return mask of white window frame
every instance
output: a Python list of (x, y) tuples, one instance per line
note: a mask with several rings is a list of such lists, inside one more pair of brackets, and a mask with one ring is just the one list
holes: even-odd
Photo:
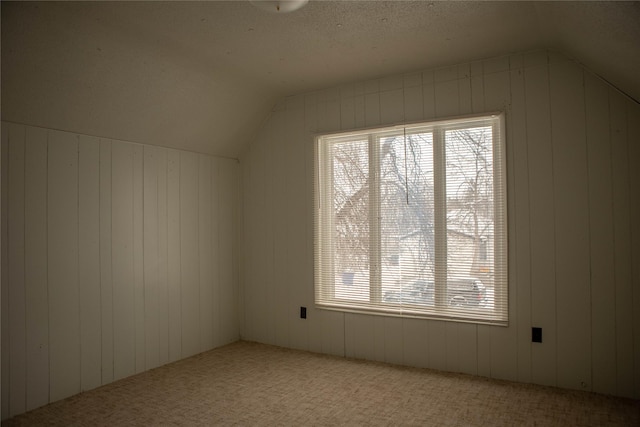
[[(317, 136), (315, 142), (314, 201), (314, 280), (316, 307), (323, 309), (391, 316), (433, 319), (508, 326), (508, 273), (506, 171), (505, 119), (503, 113), (490, 113), (477, 116), (472, 116), (331, 134)], [(371, 191), (369, 197), (370, 210), (369, 223), (371, 245), (369, 251), (369, 301), (364, 302), (341, 299), (335, 296), (336, 274), (334, 263), (332, 236), (333, 230), (332, 213), (326, 209), (333, 209), (331, 160), (328, 148), (331, 143), (369, 140), (369, 185), (374, 189), (379, 189), (375, 162), (376, 156), (377, 139), (381, 134), (400, 131), (407, 133), (419, 131), (432, 132), (433, 136), (435, 257), (435, 284), (434, 305), (430, 307), (405, 306), (401, 304), (389, 304), (382, 301), (379, 224), (377, 223), (379, 203), (376, 195), (379, 191)], [(491, 308), (479, 310), (452, 310), (446, 300), (447, 267), (446, 250), (447, 241), (445, 163), (444, 135), (447, 130), (471, 127), (480, 125), (492, 127), (493, 163), (494, 226), (493, 231), (493, 304)]]

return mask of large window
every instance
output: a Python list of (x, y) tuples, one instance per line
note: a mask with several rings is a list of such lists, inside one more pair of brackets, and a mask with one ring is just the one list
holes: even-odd
[(423, 317), (506, 325), (508, 313), (505, 159), (502, 114), (320, 136), (316, 142), (315, 207), (315, 300), (319, 308), (412, 317)]

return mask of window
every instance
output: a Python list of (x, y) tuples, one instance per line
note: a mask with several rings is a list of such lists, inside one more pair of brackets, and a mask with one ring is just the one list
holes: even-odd
[(421, 317), (506, 325), (508, 312), (505, 158), (502, 114), (319, 136), (316, 141), (315, 212), (315, 301), (319, 308), (410, 317)]

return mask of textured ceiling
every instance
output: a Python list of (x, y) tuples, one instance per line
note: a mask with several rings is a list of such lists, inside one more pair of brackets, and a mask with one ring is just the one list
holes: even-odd
[(234, 157), (258, 130), (277, 98), (348, 82), (469, 61), (538, 48), (556, 48), (579, 60), (636, 99), (640, 98), (640, 2), (567, 2), (311, 1), (304, 9), (284, 15), (266, 13), (241, 0), (228, 2), (104, 2), (2, 3), (2, 119), (40, 126)]

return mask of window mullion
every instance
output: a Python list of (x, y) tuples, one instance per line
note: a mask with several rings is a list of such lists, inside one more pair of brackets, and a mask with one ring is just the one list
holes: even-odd
[(379, 140), (375, 135), (369, 135), (369, 142), (369, 228), (369, 250), (370, 272), (370, 302), (377, 304), (382, 301), (381, 276), (381, 260), (380, 199), (380, 184), (379, 179), (380, 161), (381, 163)]
[(433, 135), (434, 141), (433, 145), (434, 191), (434, 231), (435, 253), (435, 280), (434, 297), (436, 307), (442, 308), (446, 306), (447, 255), (447, 229), (446, 214), (447, 210), (446, 201), (446, 156), (444, 130), (438, 127), (434, 131)]

